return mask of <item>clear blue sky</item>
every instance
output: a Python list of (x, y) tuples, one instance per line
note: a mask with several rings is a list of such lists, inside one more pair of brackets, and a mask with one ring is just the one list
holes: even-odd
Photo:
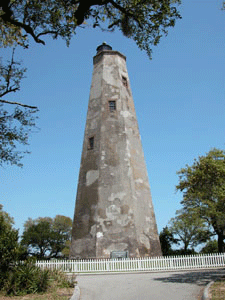
[[(141, 134), (157, 222), (159, 231), (168, 223), (169, 219), (175, 216), (175, 211), (180, 208), (181, 194), (175, 193), (175, 187), (178, 182), (176, 171), (188, 164), (192, 164), (194, 158), (204, 154), (214, 147), (225, 149), (225, 11), (221, 11), (222, 0), (183, 0), (180, 9), (183, 19), (178, 21), (175, 27), (169, 30), (168, 36), (163, 38), (158, 46), (154, 48), (153, 59), (149, 60), (146, 54), (138, 49), (134, 42), (124, 37), (120, 32), (104, 33), (95, 29), (80, 29), (72, 40), (69, 49), (62, 40), (46, 40), (46, 46), (31, 43), (29, 50), (17, 50), (16, 54), (28, 69), (26, 74), (27, 78), (23, 80), (20, 93), (9, 96), (8, 100), (17, 100), (30, 105), (37, 105), (40, 110), (37, 124), (40, 130), (32, 134), (29, 149), (32, 153), (23, 159), (24, 167), (22, 168), (8, 166), (0, 169), (0, 202), (15, 221), (15, 226), (22, 233), (24, 222), (28, 219), (48, 216), (53, 217), (58, 214), (73, 218), (80, 161), (89, 95), (93, 67), (92, 59), (96, 52), (96, 47), (104, 41), (127, 56), (127, 66)], [(10, 54), (9, 50), (1, 50), (5, 57)]]

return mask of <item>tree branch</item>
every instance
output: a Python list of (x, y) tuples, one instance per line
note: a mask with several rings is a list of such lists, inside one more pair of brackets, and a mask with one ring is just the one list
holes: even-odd
[(40, 36), (50, 34), (54, 34), (56, 37), (58, 35), (58, 31), (44, 31), (42, 32), (38, 34), (37, 33), (37, 38)]
[(0, 97), (2, 97), (9, 93), (18, 91), (20, 88), (19, 87), (11, 88), (13, 87), (8, 88), (7, 86), (7, 90), (4, 92), (0, 94)]
[(16, 26), (20, 28), (23, 28), (26, 32), (27, 33), (31, 35), (35, 41), (35, 42), (40, 43), (44, 45), (45, 45), (45, 42), (43, 40), (39, 39), (37, 35), (36, 36), (33, 30), (30, 26), (18, 21), (13, 19), (10, 17), (8, 18), (6, 14), (4, 15), (3, 15), (0, 17), (4, 20), (2, 21), (9, 22), (11, 24)]
[(13, 102), (1, 99), (0, 98), (0, 102), (3, 103), (15, 105), (17, 105), (28, 108), (34, 109), (38, 109), (38, 107), (34, 106), (32, 106), (24, 104), (17, 102)]
[[(77, 25), (81, 25), (84, 22), (85, 16), (89, 10), (91, 6), (97, 5), (101, 6), (106, 4), (110, 1), (106, 0), (87, 0), (83, 1), (75, 1), (79, 3), (79, 5), (74, 15), (77, 20)], [(74, 0), (73, 3), (75, 3)]]
[(107, 2), (112, 4), (115, 8), (122, 12), (123, 14), (128, 16), (134, 19), (142, 30), (143, 27), (142, 25), (139, 21), (134, 15), (134, 14), (126, 10), (125, 8), (118, 4), (113, 0), (108, 0)]
[(14, 19), (12, 19), (13, 12), (12, 11), (10, 8), (10, 1), (8, 0), (6, 1), (4, 1), (3, 4), (1, 4), (2, 9), (4, 13), (4, 14), (0, 16), (1, 17), (3, 21), (7, 23), (7, 22), (20, 28), (22, 28), (29, 34), (30, 34), (37, 43), (42, 43), (44, 46), (45, 44), (46, 43), (42, 40), (37, 37), (39, 36), (36, 36), (33, 30), (30, 26), (23, 23)]

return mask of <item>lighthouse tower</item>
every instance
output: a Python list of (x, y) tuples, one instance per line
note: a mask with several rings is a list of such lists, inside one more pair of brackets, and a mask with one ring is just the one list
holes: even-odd
[(113, 51), (110, 45), (104, 43), (97, 48), (97, 53), (93, 59), (94, 67), (88, 109), (82, 154), (72, 234), (70, 258), (109, 258), (114, 255), (123, 256), (125, 252), (129, 257), (152, 256), (161, 256), (161, 250), (146, 168), (130, 84), (126, 64), (126, 57), (118, 51)]

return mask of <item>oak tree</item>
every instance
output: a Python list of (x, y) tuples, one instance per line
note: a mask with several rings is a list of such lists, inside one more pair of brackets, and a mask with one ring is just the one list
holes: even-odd
[(182, 248), (180, 252), (183, 254), (188, 254), (192, 252), (194, 252), (194, 248), (199, 245), (206, 242), (210, 237), (210, 232), (207, 225), (204, 222), (201, 218), (194, 216), (194, 215), (187, 212), (186, 211), (178, 210), (176, 214), (175, 218), (172, 218), (169, 223), (169, 229), (170, 231), (176, 239), (178, 244), (181, 244)]
[(40, 259), (53, 258), (59, 258), (65, 256), (64, 253), (67, 253), (68, 241), (70, 241), (71, 235), (72, 224), (72, 220), (68, 217), (58, 215), (54, 218), (49, 218), (49, 217), (33, 219), (28, 219), (24, 226), (24, 231), (22, 237), (21, 244), (26, 247), (29, 254), (35, 256)]
[(218, 238), (218, 252), (224, 252), (225, 226), (225, 150), (213, 149), (204, 156), (200, 156), (197, 160), (196, 158), (192, 166), (187, 165), (178, 172), (179, 176), (179, 183), (176, 188), (183, 193), (183, 199), (181, 203), (186, 212), (194, 217), (199, 218), (212, 227), (214, 234), (216, 234)]
[(85, 0), (87, 1), (79, 0), (2, 0), (0, 6), (0, 29), (1, 35), (0, 46), (5, 46), (19, 44), (25, 47), (29, 45), (28, 37), (30, 37), (36, 42), (45, 45), (44, 36), (49, 35), (55, 38), (61, 37), (68, 43), (73, 35), (76, 33), (77, 27), (82, 26), (82, 27), (89, 26), (98, 27), (104, 30), (114, 31), (117, 28), (122, 31), (124, 35), (134, 40), (140, 49), (145, 50), (150, 57), (151, 53), (151, 45), (157, 45), (162, 35), (167, 34), (168, 28), (174, 26), (176, 21), (180, 16), (177, 7), (181, 0)]

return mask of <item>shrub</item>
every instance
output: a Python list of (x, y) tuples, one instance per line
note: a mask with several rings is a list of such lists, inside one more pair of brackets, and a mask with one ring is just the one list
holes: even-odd
[(74, 287), (62, 271), (56, 271), (42, 270), (35, 265), (35, 260), (32, 258), (27, 259), (22, 262), (18, 262), (28, 256), (27, 253), (23, 247), (18, 243), (18, 230), (16, 230), (12, 227), (13, 223), (13, 219), (8, 214), (2, 210), (2, 206), (0, 203), (0, 290), (4, 291), (8, 295), (22, 295), (46, 292), (50, 287)]
[(57, 285), (57, 287), (62, 288), (73, 288), (75, 283), (75, 278), (71, 278), (71, 280), (69, 280), (65, 273), (60, 270), (53, 270), (49, 271), (49, 276), (51, 281), (54, 281)]
[(35, 266), (34, 262), (28, 260), (22, 263), (19, 263), (9, 272), (7, 280), (5, 280), (4, 290), (7, 295), (21, 295), (37, 293), (42, 293), (48, 290), (49, 284), (49, 270), (42, 270)]
[(18, 256), (18, 251), (19, 247), (18, 240), (18, 231), (14, 229), (13, 230), (12, 223), (13, 225), (13, 220), (7, 213), (2, 210), (2, 206), (0, 204), (0, 291), (4, 284), (4, 283), (8, 276), (8, 273), (12, 270), (14, 266), (14, 262), (17, 260)]

